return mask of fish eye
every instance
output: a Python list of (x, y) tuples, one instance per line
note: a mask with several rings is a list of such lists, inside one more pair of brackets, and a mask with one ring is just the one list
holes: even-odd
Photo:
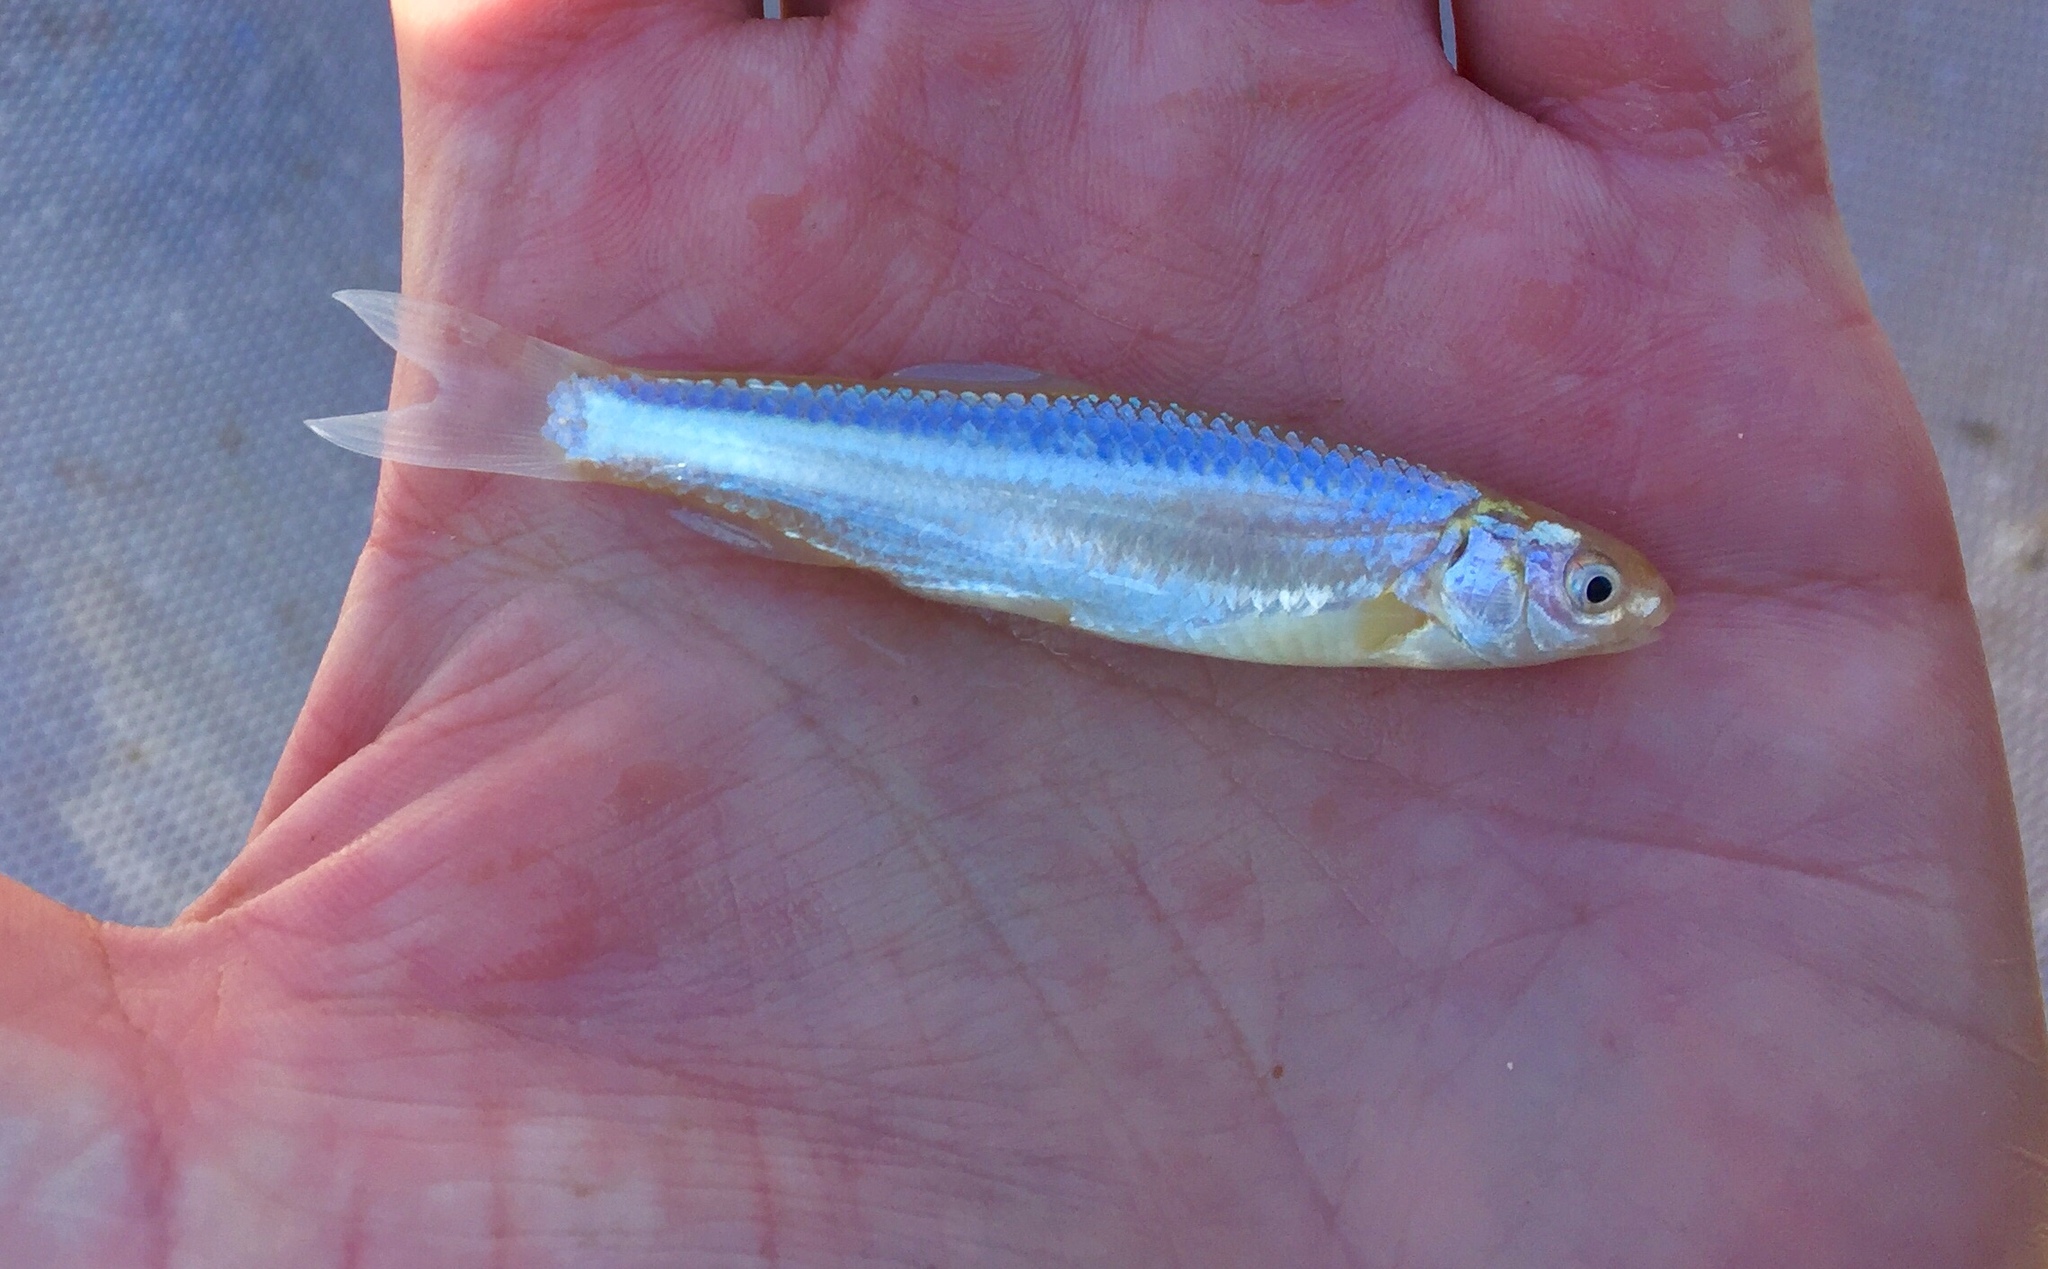
[(1575, 607), (1588, 615), (1601, 615), (1613, 609), (1622, 597), (1623, 583), (1619, 570), (1605, 560), (1595, 557), (1576, 563), (1567, 576), (1568, 593)]

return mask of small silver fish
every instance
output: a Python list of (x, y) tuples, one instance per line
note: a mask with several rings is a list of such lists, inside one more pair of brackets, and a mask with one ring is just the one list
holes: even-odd
[(919, 366), (878, 381), (637, 373), (518, 334), (448, 306), (386, 293), (350, 290), (338, 296), (400, 354), (435, 375), (437, 396), (399, 409), (308, 422), (321, 436), (354, 451), (408, 464), (637, 485), (675, 497), (684, 523), (734, 545), (785, 559), (869, 568), (919, 596), (1070, 625), (1111, 639), (1239, 660), (1294, 665), (1459, 668), (1514, 666), (1627, 649), (1647, 642), (1672, 609), (1669, 588), (1639, 553), (1593, 528), (1413, 464), (1172, 405), (1113, 395), (1011, 366)]

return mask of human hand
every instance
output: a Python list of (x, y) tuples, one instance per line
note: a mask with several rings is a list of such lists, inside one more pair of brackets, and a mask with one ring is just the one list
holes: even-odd
[(853, 0), (825, 21), (746, 22), (730, 4), (401, 0), (408, 289), (633, 364), (864, 374), (941, 358), (1007, 360), (1373, 446), (1555, 506), (1639, 545), (1675, 585), (1676, 615), (1653, 648), (1523, 671), (1466, 674), (1277, 670), (1071, 640), (1050, 647), (855, 574), (759, 562), (693, 536), (639, 492), (390, 467), (336, 637), (245, 854), (171, 930), (104, 929), (16, 888), (0, 897), (0, 1095), (11, 1141), (0, 1240), (34, 1265), (233, 1264), (2005, 1265), (2031, 1246), (2044, 1156), (2040, 1010), (2003, 759), (1941, 483), (1921, 424), (1858, 284), (1826, 184), (1805, 5), (1467, 2), (1455, 78), (1424, 4)]

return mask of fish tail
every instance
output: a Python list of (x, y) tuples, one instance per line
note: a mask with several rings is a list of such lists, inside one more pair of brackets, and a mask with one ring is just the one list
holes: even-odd
[(311, 420), (306, 424), (321, 437), (355, 452), (410, 465), (494, 472), (542, 478), (577, 479), (578, 474), (559, 449), (542, 436), (552, 391), (567, 376), (616, 374), (609, 364), (509, 330), (488, 320), (449, 306), (388, 292), (348, 290), (335, 295), (403, 357), (431, 373), (438, 389), (429, 400), (388, 410)]

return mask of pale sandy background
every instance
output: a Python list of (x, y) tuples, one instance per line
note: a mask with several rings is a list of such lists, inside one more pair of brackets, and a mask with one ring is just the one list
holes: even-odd
[[(378, 0), (0, 0), (0, 603), (0, 870), (97, 915), (144, 924), (167, 921), (235, 852), (312, 673), (366, 527), (375, 470), (295, 426), (307, 416), (366, 408), (383, 396), (390, 361), (325, 294), (340, 286), (396, 283), (399, 149), (389, 24)], [(1828, 126), (1843, 207), (1878, 310), (1905, 361), (1949, 475), (1996, 681), (2037, 890), (2048, 875), (2048, 359), (2048, 6), (2040, 0), (1822, 0), (1818, 7)]]

